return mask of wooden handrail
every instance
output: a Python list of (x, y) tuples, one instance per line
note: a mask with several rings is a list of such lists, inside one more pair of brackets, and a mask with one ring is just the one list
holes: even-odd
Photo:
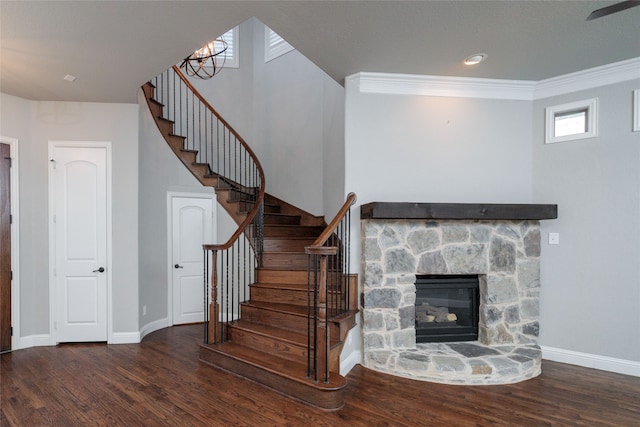
[(174, 71), (182, 81), (208, 110), (225, 126), (247, 152), (255, 163), (259, 175), (260, 183), (259, 191), (254, 205), (247, 215), (245, 219), (238, 227), (232, 236), (223, 244), (207, 244), (203, 245), (203, 249), (216, 251), (229, 249), (233, 244), (247, 228), (250, 225), (257, 214), (264, 199), (265, 191), (265, 177), (263, 169), (257, 157), (253, 151), (240, 135), (236, 131), (202, 96), (188, 80), (176, 65), (172, 66)]
[(355, 193), (349, 193), (345, 202), (334, 218), (312, 245), (305, 247), (305, 253), (310, 254), (317, 253), (318, 248), (322, 247), (335, 231), (351, 207), (357, 200)]

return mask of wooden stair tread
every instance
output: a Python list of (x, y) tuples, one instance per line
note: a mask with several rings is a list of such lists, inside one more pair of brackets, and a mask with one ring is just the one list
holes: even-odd
[(307, 370), (306, 365), (289, 360), (252, 348), (232, 343), (231, 341), (226, 343), (216, 345), (200, 344), (201, 348), (223, 354), (234, 359), (283, 377), (290, 381), (301, 383), (308, 387), (325, 391), (341, 390), (346, 384), (346, 379), (337, 373), (331, 372), (328, 384), (321, 381), (316, 382), (306, 378)]
[(274, 338), (297, 345), (302, 345), (306, 346), (307, 342), (307, 335), (303, 333), (298, 332), (253, 322), (245, 321), (241, 319), (230, 324), (230, 327), (241, 329), (251, 332)]

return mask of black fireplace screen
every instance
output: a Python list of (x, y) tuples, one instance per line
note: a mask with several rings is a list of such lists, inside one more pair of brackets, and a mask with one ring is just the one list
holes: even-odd
[(416, 282), (416, 300), (415, 304), (416, 320), (416, 342), (441, 342), (474, 341), (478, 339), (479, 286), (478, 276), (462, 275), (418, 275)]

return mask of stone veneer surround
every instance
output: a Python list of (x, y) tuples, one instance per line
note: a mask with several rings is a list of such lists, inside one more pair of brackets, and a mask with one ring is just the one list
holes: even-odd
[[(540, 233), (538, 221), (478, 220), (370, 220), (362, 220), (364, 279), (363, 335), (364, 363), (369, 368), (413, 378), (449, 383), (480, 384), (500, 384), (520, 381), (540, 374), (540, 350), (537, 344), (539, 325), (539, 275)], [(478, 274), (480, 279), (480, 307), (479, 338), (477, 343), (431, 343), (415, 345), (415, 288), (416, 274)]]

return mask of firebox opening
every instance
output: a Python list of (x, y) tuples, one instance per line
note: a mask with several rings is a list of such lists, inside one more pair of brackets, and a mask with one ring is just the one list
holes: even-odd
[(416, 343), (433, 342), (444, 342), (477, 341), (478, 337), (479, 305), (479, 277), (475, 275), (416, 275), (416, 296), (415, 309)]

